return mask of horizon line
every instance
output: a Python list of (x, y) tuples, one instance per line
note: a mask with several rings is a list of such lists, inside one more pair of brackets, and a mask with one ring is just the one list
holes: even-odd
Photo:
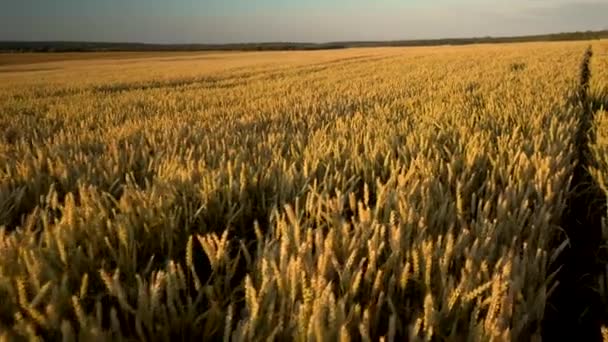
[(350, 43), (381, 43), (404, 42), (431, 41), (454, 40), (489, 39), (524, 38), (540, 37), (544, 36), (589, 33), (608, 33), (608, 28), (600, 30), (582, 30), (532, 34), (520, 35), (500, 35), (494, 36), (490, 35), (480, 36), (458, 37), (424, 38), (397, 39), (377, 40), (347, 40), (318, 42), (302, 41), (260, 41), (244, 42), (222, 43), (155, 43), (136, 41), (114, 41), (80, 40), (0, 40), (0, 43), (67, 43), (90, 44), (123, 44), (136, 45), (159, 46), (219, 46), (242, 45), (277, 44), (320, 45), (324, 45)]

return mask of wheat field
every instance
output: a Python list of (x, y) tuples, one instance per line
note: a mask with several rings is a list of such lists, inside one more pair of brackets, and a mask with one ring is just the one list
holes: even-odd
[[(601, 301), (598, 308), (604, 317), (608, 316), (608, 211), (605, 206), (608, 201), (608, 85), (608, 44), (598, 44), (594, 45), (596, 57), (591, 62), (590, 97), (590, 111), (593, 115), (592, 136), (595, 140), (591, 142), (589, 154), (592, 160), (590, 172), (601, 190), (596, 202), (603, 202), (603, 208), (604, 212), (599, 215), (602, 219), (601, 225), (602, 231), (601, 245), (596, 257), (600, 272), (597, 273), (596, 288), (600, 295)], [(604, 341), (608, 341), (608, 330), (603, 326), (602, 331)]]
[[(550, 297), (559, 286), (555, 262), (568, 243), (563, 222), (578, 154), (576, 138), (584, 105), (572, 99), (579, 90), (580, 62), (590, 42), (569, 42), (441, 47), (352, 49), (332, 51), (230, 53), (75, 60), (0, 67), (0, 339), (77, 341), (203, 339), (231, 341), (375, 341), (539, 341)], [(591, 89), (599, 134), (592, 148), (597, 160), (608, 155), (608, 124), (597, 105), (608, 95), (607, 42), (593, 42)], [(608, 185), (608, 161), (596, 165), (593, 176)]]

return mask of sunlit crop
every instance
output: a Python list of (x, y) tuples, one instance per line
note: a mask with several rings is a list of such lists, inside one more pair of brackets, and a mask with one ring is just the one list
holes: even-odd
[[(558, 243), (576, 153), (575, 138), (581, 108), (571, 100), (578, 88), (579, 64), (588, 42), (495, 45), (460, 47), (356, 49), (340, 51), (213, 54), (191, 57), (49, 63), (46, 70), (22, 70), (0, 73), (0, 333), (7, 340), (19, 337), (92, 341), (125, 338), (151, 340), (200, 337), (239, 341), (276, 340), (314, 341), (389, 340), (527, 341), (539, 338), (548, 297), (558, 284), (549, 269), (566, 242)], [(608, 81), (608, 66), (604, 57), (603, 76)]]
[[(602, 300), (601, 303), (602, 314), (604, 318), (608, 317), (608, 210), (606, 210), (606, 204), (608, 200), (608, 90), (608, 45), (606, 42), (594, 44), (595, 56), (591, 65), (592, 76), (590, 84), (590, 111), (593, 115), (594, 120), (594, 124), (590, 133), (593, 140), (591, 146), (590, 153), (592, 160), (592, 166), (590, 170), (594, 180), (602, 190), (603, 196), (599, 196), (596, 201), (602, 203), (604, 212), (600, 214), (602, 218), (602, 245), (597, 257), (598, 276), (595, 284)], [(608, 341), (608, 330), (604, 324), (602, 331), (604, 341)]]

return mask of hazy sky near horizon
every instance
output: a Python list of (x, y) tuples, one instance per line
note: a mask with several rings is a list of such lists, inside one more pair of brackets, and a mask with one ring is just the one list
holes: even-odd
[(1, 0), (0, 23), (0, 40), (51, 40), (168, 43), (222, 43), (276, 41), (321, 42), (351, 40), (379, 40), (493, 36), (535, 34), (568, 31), (608, 29), (608, 1), (604, 0), (377, 0), (302, 0), (298, 1), (272, 0)]

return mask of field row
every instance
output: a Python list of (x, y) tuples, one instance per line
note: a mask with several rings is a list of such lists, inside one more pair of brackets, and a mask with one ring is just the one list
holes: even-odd
[(594, 207), (602, 212), (595, 212), (601, 220), (600, 226), (602, 235), (601, 244), (594, 256), (595, 261), (593, 265), (596, 276), (592, 278), (593, 284), (593, 289), (601, 299), (593, 308), (601, 318), (604, 325), (603, 331), (604, 339), (608, 341), (608, 331), (606, 327), (608, 323), (608, 213), (607, 205), (608, 201), (608, 44), (594, 44), (594, 57), (591, 64), (591, 76), (589, 94), (589, 112), (594, 120), (591, 133), (591, 147), (589, 152), (590, 166), (589, 170), (592, 177), (592, 184), (598, 193), (590, 206)]
[(137, 62), (130, 73), (125, 65), (80, 66), (60, 71), (0, 75), (13, 84), (0, 97), (0, 239), (0, 311), (0, 329), (9, 340), (15, 336), (96, 340), (131, 338), (142, 340), (200, 337), (242, 340), (377, 340), (532, 340), (540, 337), (549, 297), (557, 283), (549, 270), (566, 243), (559, 242), (578, 150), (574, 140), (580, 123), (581, 106), (571, 100), (579, 89), (579, 65), (587, 43), (549, 43), (421, 49), (368, 49), (311, 53), (290, 59), (288, 54), (259, 54), (260, 61), (229, 60), (229, 70), (185, 60)]

